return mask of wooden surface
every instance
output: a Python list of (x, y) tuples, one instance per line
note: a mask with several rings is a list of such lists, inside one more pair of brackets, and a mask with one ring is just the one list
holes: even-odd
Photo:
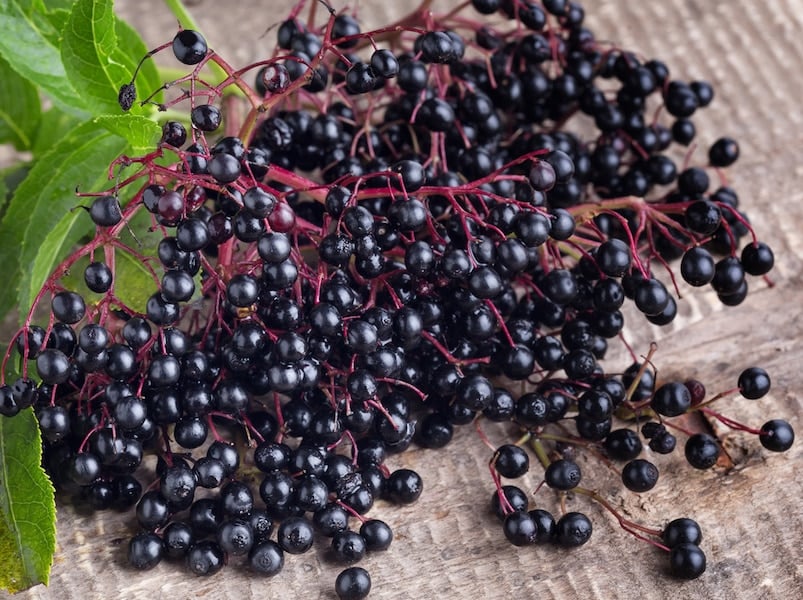
[[(425, 479), (425, 492), (417, 504), (399, 509), (379, 502), (371, 513), (393, 525), (396, 537), (389, 551), (362, 561), (373, 577), (373, 599), (480, 598), (795, 598), (803, 591), (803, 482), (797, 475), (803, 455), (801, 440), (785, 455), (763, 451), (755, 438), (716, 428), (738, 465), (730, 471), (695, 471), (683, 463), (682, 452), (656, 459), (662, 473), (658, 486), (648, 494), (624, 494), (615, 476), (597, 463), (581, 461), (585, 474), (596, 473), (600, 492), (632, 519), (658, 528), (674, 517), (691, 516), (702, 525), (709, 570), (697, 581), (682, 583), (665, 577), (666, 555), (624, 533), (610, 516), (581, 497), (569, 501), (569, 506), (589, 513), (595, 525), (590, 543), (571, 552), (549, 547), (514, 548), (504, 540), (499, 524), (486, 511), (493, 487), (487, 473), (488, 452), (470, 429), (461, 429), (445, 452), (411, 451), (390, 461), (392, 466), (415, 468)], [(770, 243), (776, 252), (775, 288), (752, 278), (750, 298), (738, 308), (719, 307), (712, 295), (682, 287), (678, 322), (664, 331), (630, 320), (630, 339), (641, 354), (652, 339), (660, 340), (656, 362), (663, 376), (697, 376), (713, 391), (732, 387), (741, 369), (754, 364), (766, 367), (774, 380), (770, 396), (755, 402), (737, 398), (721, 403), (725, 414), (757, 426), (775, 416), (789, 419), (800, 435), (803, 431), (800, 400), (803, 327), (801, 281), (803, 205), (801, 154), (803, 147), (803, 0), (758, 3), (751, 0), (587, 1), (588, 21), (600, 38), (615, 40), (623, 47), (666, 60), (676, 77), (710, 79), (718, 93), (713, 104), (696, 118), (702, 148), (722, 134), (738, 138), (743, 156), (729, 174), (760, 237)], [(41, 586), (16, 596), (23, 599), (90, 598), (335, 598), (332, 584), (341, 567), (327, 562), (323, 550), (287, 557), (285, 571), (271, 580), (253, 576), (235, 563), (210, 579), (197, 578), (167, 562), (144, 574), (125, 567), (125, 547), (134, 525), (132, 516), (84, 517), (63, 503), (58, 510), (58, 548), (49, 589)], [(240, 40), (253, 39), (247, 47), (239, 46), (237, 58), (245, 60), (269, 41), (257, 39), (277, 15), (248, 1), (222, 13), (207, 0), (196, 7), (207, 30), (212, 22), (239, 23), (224, 42), (217, 33), (210, 36), (216, 48)], [(154, 2), (122, 3), (125, 15), (136, 13), (152, 44), (170, 37), (174, 21), (142, 7)], [(605, 370), (615, 371), (628, 364), (613, 352)], [(558, 509), (551, 495), (542, 491), (536, 498), (547, 509)], [(502, 430), (490, 428), (489, 435), (496, 443), (508, 438)], [(532, 489), (538, 478), (530, 473), (523, 486)]]

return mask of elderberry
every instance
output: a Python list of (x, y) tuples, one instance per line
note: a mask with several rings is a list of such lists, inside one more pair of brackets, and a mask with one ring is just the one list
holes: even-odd
[[(757, 237), (733, 189), (712, 189), (712, 178), (739, 160), (738, 141), (720, 136), (698, 158), (691, 149), (680, 166), (677, 149), (695, 142), (697, 117), (715, 96), (707, 81), (682, 81), (661, 61), (608, 44), (600, 50), (579, 3), (565, 0), (473, 0), (450, 15), (415, 13), (399, 24), (364, 34), (355, 13), (332, 13), (306, 23), (296, 13), (276, 27), (278, 53), (234, 73), (195, 30), (179, 30), (169, 46), (190, 74), (162, 87), (168, 99), (177, 82), (185, 90), (163, 106), (186, 117), (165, 122), (155, 151), (138, 158), (150, 178), (134, 177), (87, 196), (95, 232), (47, 282), (40, 297), (50, 301), (51, 320), (33, 325), (33, 309), (13, 341), (23, 370), (17, 381), (0, 380), (0, 414), (10, 417), (34, 405), (43, 437), (43, 463), (56, 483), (95, 508), (133, 508), (141, 529), (129, 543), (129, 563), (151, 569), (164, 556), (183, 559), (193, 574), (212, 574), (227, 564), (246, 561), (252, 572), (272, 577), (282, 570), (286, 556), (309, 551), (316, 537), (330, 537), (333, 558), (348, 565), (391, 545), (393, 530), (369, 513), (378, 499), (408, 505), (425, 493), (424, 473), (385, 463), (412, 445), (445, 448), (463, 424), (491, 441), (492, 509), (512, 545), (552, 542), (568, 547), (586, 544), (593, 530), (588, 516), (575, 511), (556, 519), (542, 508), (528, 509), (532, 490), (613, 504), (580, 485), (596, 459), (621, 462), (621, 483), (638, 494), (657, 485), (658, 469), (641, 451), (670, 454), (681, 440), (692, 468), (709, 468), (717, 462), (720, 444), (710, 434), (681, 435), (673, 420), (708, 402), (701, 383), (659, 380), (652, 354), (615, 376), (604, 355), (623, 333), (630, 302), (651, 325), (668, 325), (684, 305), (675, 300), (674, 270), (693, 288), (710, 284), (724, 305), (738, 305), (774, 264), (773, 250)], [(662, 531), (673, 575), (692, 579), (706, 570), (699, 528), (692, 520), (675, 520)], [(787, 421), (775, 418), (756, 430), (724, 419), (774, 452), (791, 448), (795, 434)], [(352, 567), (339, 575), (334, 588), (340, 598), (363, 598), (371, 591), (367, 571)], [(759, 400), (771, 390), (769, 374), (754, 366), (739, 375), (738, 390), (744, 398)], [(154, 281), (147, 289), (130, 290), (121, 254), (132, 254)], [(131, 251), (118, 239), (144, 222), (152, 224), (146, 243)], [(496, 439), (482, 429), (487, 420), (511, 424), (520, 441)], [(81, 264), (89, 297), (66, 289), (68, 267)], [(530, 445), (545, 464), (544, 487), (528, 480)], [(211, 88), (200, 70), (210, 60), (228, 76)], [(121, 87), (118, 100), (125, 112), (137, 99), (132, 82)], [(511, 20), (470, 21), (468, 9), (485, 16), (500, 12)], [(227, 129), (251, 132), (242, 138), (220, 133), (225, 116)], [(388, 31), (396, 31), (392, 49), (378, 48)], [(618, 515), (624, 530), (652, 535)], [(141, 306), (126, 306), (129, 292), (141, 292)], [(155, 453), (156, 475), (139, 467)], [(586, 114), (588, 127), (574, 127), (576, 113)], [(502, 484), (501, 478), (522, 478), (521, 488)], [(349, 520), (359, 514), (359, 533)]]

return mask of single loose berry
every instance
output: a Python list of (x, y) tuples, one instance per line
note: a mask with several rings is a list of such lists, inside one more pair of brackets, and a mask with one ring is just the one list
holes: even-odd
[(776, 452), (783, 452), (789, 449), (794, 442), (794, 430), (787, 421), (779, 419), (775, 419), (767, 422), (761, 427), (759, 437), (761, 444), (767, 449)]
[(763, 369), (759, 367), (750, 367), (741, 373), (738, 380), (738, 387), (741, 394), (748, 399), (759, 399), (769, 392), (771, 384), (770, 378), (767, 372)]
[(622, 472), (622, 480), (624, 484), (629, 490), (640, 493), (648, 491), (654, 487), (658, 481), (659, 473), (657, 467), (652, 463), (643, 459), (636, 459), (627, 463)]
[(368, 597), (371, 590), (371, 579), (369, 573), (364, 569), (360, 567), (349, 567), (343, 571), (337, 576), (335, 584), (335, 592), (340, 600), (361, 600)]
[(687, 441), (685, 447), (685, 456), (690, 465), (698, 469), (707, 469), (715, 465), (719, 456), (720, 450), (719, 444), (716, 439), (709, 435), (703, 433), (699, 433), (691, 436)]

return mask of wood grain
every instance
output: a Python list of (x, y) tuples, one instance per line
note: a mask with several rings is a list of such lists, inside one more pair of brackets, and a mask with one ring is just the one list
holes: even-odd
[[(569, 507), (589, 512), (596, 532), (588, 544), (571, 552), (552, 548), (514, 548), (504, 540), (500, 527), (486, 509), (493, 488), (487, 474), (488, 451), (470, 429), (461, 430), (445, 452), (414, 450), (392, 459), (392, 466), (416, 468), (425, 479), (425, 492), (417, 504), (399, 509), (380, 502), (371, 513), (391, 523), (397, 536), (388, 553), (370, 556), (362, 563), (372, 574), (375, 599), (542, 598), (793, 598), (803, 590), (803, 508), (803, 481), (797, 474), (803, 453), (801, 442), (781, 456), (762, 450), (755, 439), (714, 425), (737, 465), (729, 471), (698, 472), (685, 466), (680, 455), (657, 458), (662, 479), (651, 494), (624, 494), (616, 478), (597, 463), (580, 462), (602, 494), (631, 518), (658, 528), (672, 518), (691, 515), (702, 525), (709, 568), (701, 579), (681, 584), (664, 576), (666, 555), (624, 534), (610, 516), (580, 497), (569, 500)], [(773, 417), (788, 418), (799, 433), (803, 428), (800, 399), (803, 323), (801, 312), (803, 269), (803, 198), (799, 152), (803, 149), (803, 77), (803, 0), (756, 3), (751, 0), (678, 0), (648, 1), (587, 1), (588, 23), (601, 37), (665, 60), (678, 77), (709, 79), (718, 93), (713, 105), (698, 116), (698, 157), (717, 136), (727, 133), (741, 141), (742, 158), (729, 174), (760, 237), (776, 250), (775, 287), (753, 279), (751, 296), (740, 307), (723, 309), (712, 295), (682, 287), (678, 322), (663, 331), (630, 318), (629, 338), (641, 354), (652, 339), (658, 340), (659, 377), (693, 376), (705, 381), (710, 391), (731, 388), (742, 368), (755, 364), (764, 366), (774, 378), (770, 396), (757, 401), (729, 399), (721, 407), (727, 414), (756, 426)], [(58, 548), (50, 588), (39, 587), (16, 596), (23, 599), (138, 598), (334, 598), (333, 581), (340, 568), (327, 562), (323, 550), (288, 558), (284, 572), (272, 580), (254, 577), (235, 564), (210, 579), (198, 579), (165, 562), (145, 575), (125, 567), (125, 548), (133, 527), (131, 515), (83, 516), (64, 503), (59, 505)], [(258, 39), (275, 15), (255, 0), (221, 11), (219, 3), (201, 2), (197, 8), (207, 29), (218, 22), (231, 37), (212, 41), (219, 48), (229, 45), (245, 60), (269, 41)], [(145, 8), (154, 2), (122, 3), (121, 10), (143, 25), (156, 43), (170, 33), (174, 23)], [(613, 352), (606, 368), (612, 372), (627, 365), (624, 355)], [(500, 426), (487, 431), (497, 443), (508, 437)], [(546, 509), (557, 509), (549, 493), (536, 496)], [(532, 476), (525, 484), (532, 489), (538, 482)]]

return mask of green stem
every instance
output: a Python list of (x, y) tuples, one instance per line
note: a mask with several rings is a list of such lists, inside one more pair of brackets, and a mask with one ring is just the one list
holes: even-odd
[(534, 452), (544, 468), (548, 468), (551, 463), (546, 451), (541, 442), (539, 438), (533, 437), (531, 440), (531, 446)]

